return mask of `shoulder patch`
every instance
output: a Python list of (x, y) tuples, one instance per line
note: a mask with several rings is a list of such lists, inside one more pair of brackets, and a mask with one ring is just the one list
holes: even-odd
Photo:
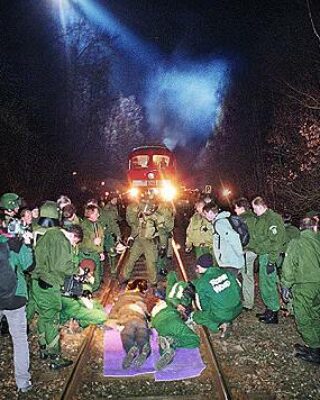
[(271, 231), (273, 235), (276, 235), (277, 233), (277, 226), (275, 225), (271, 226), (270, 226), (269, 230), (270, 228)]

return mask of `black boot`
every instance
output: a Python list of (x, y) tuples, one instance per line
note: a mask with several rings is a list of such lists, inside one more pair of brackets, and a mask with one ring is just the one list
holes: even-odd
[(304, 354), (308, 352), (309, 352), (309, 347), (305, 345), (302, 345), (298, 343), (294, 344), (294, 346), (295, 355), (298, 354)]
[(263, 313), (256, 313), (256, 317), (260, 319), (261, 317), (265, 317), (266, 315), (270, 310), (266, 309), (265, 310)]
[(306, 346), (304, 354), (303, 352), (300, 353), (298, 352), (294, 355), (298, 358), (300, 358), (305, 361), (313, 363), (320, 364), (320, 348), (311, 348)]
[(278, 324), (278, 313), (277, 311), (273, 311), (269, 310), (269, 312), (264, 318), (260, 317), (259, 320), (264, 323), (267, 324)]
[(74, 363), (73, 362), (72, 360), (69, 360), (62, 357), (58, 354), (51, 354), (50, 356), (50, 360), (49, 365), (50, 369), (57, 370), (66, 367), (67, 367)]
[(4, 315), (1, 320), (1, 325), (0, 332), (1, 336), (8, 336), (10, 332), (9, 331), (9, 327), (7, 319)]

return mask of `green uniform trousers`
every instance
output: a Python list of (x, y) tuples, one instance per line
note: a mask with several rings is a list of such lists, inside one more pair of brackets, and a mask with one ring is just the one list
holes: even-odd
[(33, 278), (32, 280), (31, 276), (27, 276), (26, 280), (27, 284), (28, 296), (28, 300), (26, 308), (26, 314), (28, 323), (30, 323), (34, 317), (37, 310), (36, 309), (36, 303), (33, 294), (32, 288), (32, 284)]
[(242, 287), (243, 307), (251, 310), (254, 306), (254, 291), (255, 287), (254, 276), (254, 262), (257, 256), (254, 252), (250, 251), (245, 251), (245, 266), (241, 269), (242, 283)]
[(312, 348), (320, 348), (320, 283), (304, 283), (302, 284), (295, 284), (292, 289), (293, 297), (293, 301), (294, 315), (298, 331), (301, 335), (304, 342)]
[(123, 275), (124, 279), (128, 279), (129, 280), (133, 270), (136, 262), (140, 257), (141, 255), (145, 255), (147, 271), (149, 276), (149, 279), (152, 284), (156, 284), (157, 280), (157, 268), (156, 266), (158, 253), (156, 244), (153, 239), (146, 239), (137, 237), (134, 242), (132, 247), (130, 251), (129, 257), (125, 266)]
[(277, 271), (276, 268), (273, 272), (269, 274), (267, 273), (268, 255), (264, 254), (265, 255), (259, 255), (259, 286), (261, 297), (266, 308), (274, 312), (279, 311), (280, 307), (279, 294), (277, 285), (278, 281)]
[(60, 337), (59, 333), (60, 323), (60, 314), (62, 307), (62, 297), (60, 289), (55, 287), (43, 289), (39, 286), (38, 280), (32, 279), (32, 288), (38, 314), (37, 327), (39, 344), (46, 347), (46, 351), (50, 354), (56, 354), (60, 353)]
[(112, 234), (105, 234), (104, 247), (108, 257), (108, 261), (110, 266), (110, 270), (111, 274), (115, 274), (116, 273), (117, 261), (117, 255), (115, 247), (116, 243), (116, 241), (113, 236)]
[(79, 324), (83, 328), (84, 328), (90, 325), (103, 325), (107, 318), (106, 314), (102, 306), (97, 302), (93, 301), (94, 308), (90, 309), (85, 306), (80, 299), (71, 298), (62, 296), (62, 309), (60, 317), (62, 324), (71, 319), (75, 319)]
[(227, 310), (221, 310), (217, 309), (213, 312), (214, 311), (195, 311), (193, 315), (193, 319), (197, 324), (202, 325), (207, 327), (215, 333), (219, 332), (219, 326), (223, 323), (227, 322), (231, 322), (241, 313), (242, 309), (242, 304), (240, 303), (238, 307)]
[(80, 252), (79, 254), (79, 258), (80, 262), (84, 259), (89, 259), (93, 260), (95, 264), (95, 268), (93, 276), (94, 276), (94, 282), (92, 286), (92, 290), (93, 292), (98, 290), (101, 284), (103, 277), (103, 272), (104, 274), (103, 268), (103, 264), (101, 263), (99, 254), (95, 252), (86, 253)]
[(173, 347), (178, 348), (195, 348), (200, 346), (200, 339), (198, 335), (190, 328), (189, 328), (181, 318), (180, 314), (177, 310), (170, 306), (162, 310), (152, 318), (152, 325), (157, 331), (159, 336), (168, 336), (173, 338), (174, 342)]

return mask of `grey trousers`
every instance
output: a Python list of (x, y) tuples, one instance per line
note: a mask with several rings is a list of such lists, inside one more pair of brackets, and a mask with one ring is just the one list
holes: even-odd
[(254, 252), (250, 251), (245, 251), (245, 267), (241, 268), (242, 282), (242, 287), (243, 305), (245, 308), (252, 309), (254, 305), (254, 262), (257, 256)]
[(12, 338), (13, 346), (14, 365), (15, 379), (18, 389), (26, 388), (30, 384), (30, 380), (29, 365), (30, 364), (29, 357), (29, 346), (27, 336), (27, 330), (26, 307), (24, 306), (20, 308), (13, 310), (0, 310), (0, 320), (3, 315), (7, 316), (6, 317), (8, 322), (10, 334)]

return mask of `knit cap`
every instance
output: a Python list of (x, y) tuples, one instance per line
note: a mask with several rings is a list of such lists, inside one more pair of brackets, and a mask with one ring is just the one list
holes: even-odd
[(206, 268), (213, 267), (213, 260), (211, 254), (202, 254), (197, 260), (196, 265), (198, 265), (202, 267), (202, 268)]

